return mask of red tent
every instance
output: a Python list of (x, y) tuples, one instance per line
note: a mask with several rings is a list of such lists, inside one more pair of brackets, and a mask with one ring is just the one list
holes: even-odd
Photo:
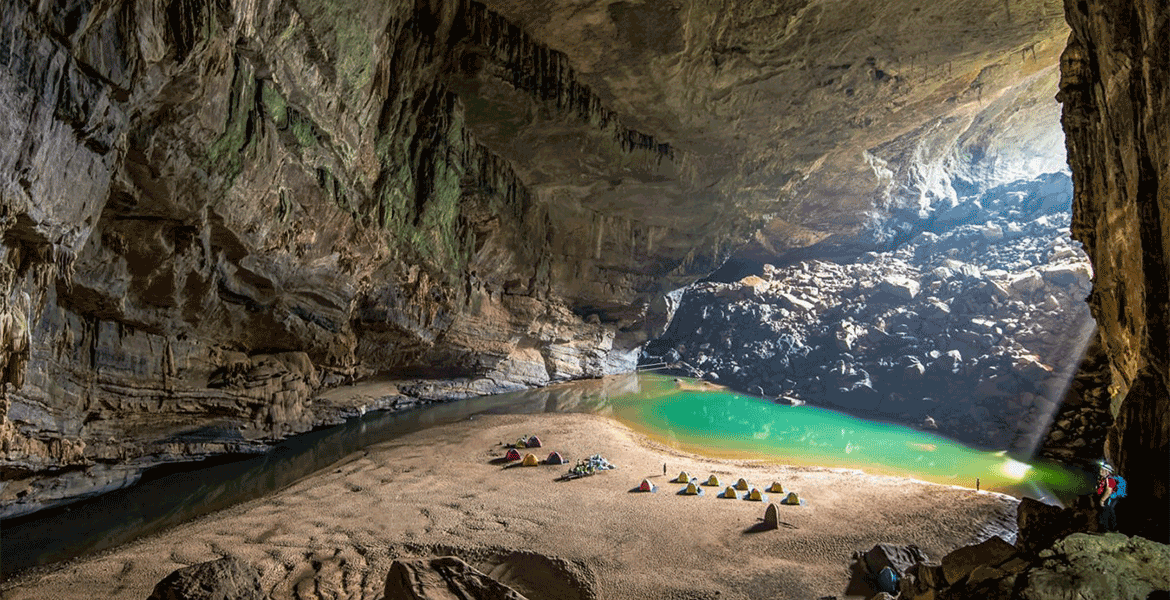
[(513, 448), (508, 451), (504, 458), (509, 461), (518, 460), (522, 459), (517, 450)]

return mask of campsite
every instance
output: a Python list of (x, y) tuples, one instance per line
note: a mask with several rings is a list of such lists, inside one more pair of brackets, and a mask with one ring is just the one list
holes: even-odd
[[(426, 430), (373, 447), (269, 497), (249, 502), (98, 556), (87, 558), (6, 591), (8, 600), (149, 596), (154, 584), (178, 567), (228, 555), (259, 565), (266, 585), (292, 598), (303, 581), (332, 586), (339, 597), (380, 599), (389, 567), (396, 558), (453, 553), (532, 598), (744, 599), (841, 597), (851, 583), (850, 554), (879, 542), (917, 545), (932, 558), (986, 536), (988, 524), (1009, 521), (1015, 500), (1003, 495), (846, 470), (705, 458), (674, 450), (603, 417), (579, 414), (494, 415)], [(557, 482), (567, 465), (502, 469), (500, 440), (531, 431), (539, 432), (546, 449), (563, 454), (571, 464), (599, 453), (616, 468), (576, 480)], [(712, 474), (722, 482), (776, 482), (799, 493), (802, 505), (785, 504), (773, 485), (768, 502), (730, 501), (721, 495), (748, 493), (705, 486)], [(688, 473), (687, 484), (713, 493), (691, 496), (674, 493), (684, 487), (661, 473), (664, 461)], [(782, 528), (765, 528), (765, 509), (771, 507)], [(630, 493), (644, 481), (661, 493)], [(117, 591), (110, 596), (94, 595), (94, 590)]]

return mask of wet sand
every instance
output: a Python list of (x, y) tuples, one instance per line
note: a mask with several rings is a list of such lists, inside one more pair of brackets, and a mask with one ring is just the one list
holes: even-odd
[[(656, 443), (605, 417), (581, 414), (493, 415), (411, 434), (360, 452), (271, 496), (235, 507), (108, 552), (4, 583), (0, 595), (4, 599), (146, 598), (158, 581), (177, 568), (225, 556), (236, 556), (261, 567), (264, 584), (274, 599), (327, 598), (379, 599), (391, 562), (398, 557), (455, 554), (535, 599), (717, 599), (861, 597), (870, 590), (851, 583), (850, 554), (879, 542), (917, 545), (934, 560), (956, 547), (981, 540), (1013, 520), (1016, 501), (1008, 496), (847, 470), (786, 466), (755, 461), (712, 459), (679, 452)], [(704, 482), (713, 472), (725, 486), (741, 477), (763, 488), (775, 479), (807, 501), (800, 507), (780, 505), (780, 529), (757, 532), (766, 503), (718, 498), (721, 488), (706, 488), (702, 496), (678, 496), (682, 485), (670, 482), (682, 469)], [(534, 451), (542, 460), (555, 449), (571, 462), (599, 452), (619, 468), (573, 481), (555, 482), (571, 465), (524, 467), (499, 464), (507, 443), (525, 434), (539, 434), (545, 446)], [(631, 493), (644, 477), (659, 486), (656, 493)]]

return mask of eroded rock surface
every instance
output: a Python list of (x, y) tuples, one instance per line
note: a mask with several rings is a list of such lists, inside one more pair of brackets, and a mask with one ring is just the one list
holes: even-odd
[(385, 597), (406, 600), (441, 600), (449, 598), (464, 598), (470, 600), (526, 600), (525, 596), (475, 569), (459, 558), (450, 556), (430, 559), (398, 560), (392, 564), (386, 580)]
[(1163, 3), (1147, 0), (1114, 0), (1102, 3), (1066, 2), (1066, 13), (1072, 32), (1061, 58), (1060, 93), (1069, 164), (1073, 171), (1076, 191), (1072, 232), (1092, 259), (1096, 275), (1090, 302), (1096, 321), (1101, 324), (1101, 344), (1109, 369), (1099, 380), (1106, 387), (1114, 422), (1104, 449), (1124, 476), (1138, 475), (1139, 483), (1129, 491), (1132, 511), (1120, 525), (1123, 531), (1141, 534), (1163, 542), (1170, 542), (1170, 496), (1166, 474), (1170, 471), (1170, 217), (1170, 121), (1170, 92), (1164, 84), (1170, 65), (1170, 9)]
[(237, 558), (231, 557), (202, 563), (179, 569), (158, 583), (148, 600), (268, 600), (269, 596), (263, 590), (261, 584), (261, 573), (259, 569)]

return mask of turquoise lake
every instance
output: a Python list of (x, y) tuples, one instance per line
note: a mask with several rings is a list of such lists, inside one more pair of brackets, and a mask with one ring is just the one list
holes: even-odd
[(1042, 461), (1023, 462), (1004, 453), (974, 449), (940, 435), (900, 425), (869, 421), (831, 410), (809, 406), (789, 406), (720, 389), (706, 389), (701, 382), (641, 374), (636, 385), (597, 396), (580, 407), (613, 418), (662, 443), (697, 454), (725, 458), (751, 458), (781, 463), (858, 469), (870, 473), (906, 476), (932, 482), (975, 488), (977, 478), (982, 489), (1035, 497), (1050, 495), (1066, 499), (1087, 491), (1094, 482), (1090, 473)]

